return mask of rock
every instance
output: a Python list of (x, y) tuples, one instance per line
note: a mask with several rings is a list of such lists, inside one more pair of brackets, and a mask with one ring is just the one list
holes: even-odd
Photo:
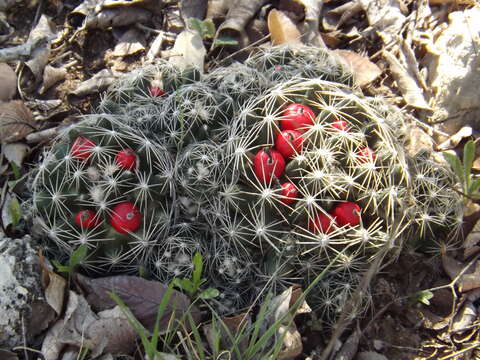
[[(439, 125), (439, 129), (449, 134), (453, 134), (465, 125), (471, 125), (476, 131), (480, 130), (480, 108), (478, 104), (478, 90), (480, 86), (480, 73), (478, 69), (480, 65), (480, 57), (477, 53), (478, 45), (474, 35), (480, 33), (480, 9), (479, 7), (449, 13), (449, 24), (439, 35), (430, 54), (424, 59), (428, 65), (429, 76), (427, 83), (431, 84), (434, 94), (433, 101), (430, 105), (435, 109), (434, 121), (448, 120)], [(441, 141), (446, 139), (437, 139)]]
[[(0, 348), (11, 348), (22, 345), (43, 330), (48, 324), (48, 319), (52, 319), (53, 310), (47, 305), (44, 299), (40, 276), (39, 260), (35, 250), (31, 246), (31, 239), (28, 235), (20, 239), (0, 238)], [(32, 314), (37, 315), (32, 318)], [(38, 317), (42, 317), (41, 322)]]

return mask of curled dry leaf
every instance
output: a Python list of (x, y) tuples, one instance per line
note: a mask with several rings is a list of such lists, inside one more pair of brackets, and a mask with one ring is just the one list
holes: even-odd
[(470, 301), (466, 301), (460, 310), (458, 311), (453, 320), (452, 327), (452, 331), (456, 332), (460, 332), (469, 329), (474, 321), (477, 319), (477, 310), (474, 304)]
[(225, 36), (231, 38), (241, 43), (244, 36), (247, 23), (252, 19), (266, 1), (267, 0), (237, 0), (239, 1), (229, 3), (229, 9), (224, 22), (218, 27), (215, 37), (215, 41), (221, 39)]
[(99, 92), (105, 89), (113, 83), (118, 76), (117, 73), (109, 69), (103, 69), (87, 80), (82, 82), (78, 86), (71, 94), (80, 97)]
[(383, 40), (384, 44), (388, 45), (395, 41), (405, 22), (405, 18), (401, 8), (402, 6), (400, 0), (380, 0), (376, 1), (366, 0), (360, 0), (361, 7), (366, 13), (369, 25), (372, 26)]
[(346, 64), (353, 74), (355, 82), (358, 86), (363, 87), (371, 83), (381, 75), (382, 71), (377, 65), (372, 62), (366, 57), (349, 50), (335, 50), (332, 52), (339, 56), (342, 61)]
[(144, 34), (135, 28), (132, 28), (123, 33), (120, 38), (113, 51), (113, 56), (123, 57), (136, 54), (145, 50), (145, 46), (144, 45), (146, 41)]
[[(227, 331), (221, 331), (220, 334), (216, 334), (218, 328), (214, 329), (212, 324), (207, 324), (203, 325), (202, 329), (205, 334), (207, 341), (211, 349), (215, 349), (217, 347), (216, 342), (216, 336), (214, 335), (220, 336), (220, 348), (224, 350), (231, 349), (233, 345), (232, 340), (231, 334), (236, 334), (240, 333), (244, 329), (248, 329), (251, 325), (251, 317), (249, 313), (244, 313), (232, 317), (222, 318), (223, 325), (229, 330)], [(237, 345), (240, 352), (246, 351), (248, 347), (248, 337), (245, 335)]]
[(479, 221), (478, 219), (473, 228), (469, 233), (465, 239), (463, 244), (464, 252), (464, 258), (468, 258), (476, 253), (480, 252), (480, 219)]
[(0, 103), (0, 143), (6, 143), (19, 141), (32, 132), (36, 130), (36, 125), (33, 119), (33, 115), (27, 106), (22, 101), (17, 100), (13, 101)]
[(43, 82), (42, 86), (39, 91), (40, 94), (44, 94), (48, 89), (58, 82), (64, 80), (67, 74), (67, 70), (64, 68), (56, 68), (50, 65), (47, 65), (44, 70), (43, 75)]
[(47, 302), (55, 311), (57, 315), (60, 315), (63, 309), (65, 294), (66, 287), (67, 283), (65, 279), (59, 275), (53, 272), (46, 263), (46, 259), (41, 252), (39, 255), (39, 264), (41, 269), (41, 273), (42, 285), (45, 290), (45, 298)]
[(272, 45), (279, 45), (283, 44), (296, 45), (301, 45), (302, 43), (300, 39), (301, 35), (297, 27), (289, 17), (282, 12), (272, 8), (268, 15), (268, 28), (270, 32), (271, 39)]
[[(76, 273), (75, 280), (86, 296), (87, 300), (95, 311), (100, 311), (113, 308), (116, 304), (110, 296), (109, 293), (113, 292), (120, 297), (135, 316), (147, 329), (153, 329), (157, 313), (158, 307), (168, 287), (160, 282), (146, 280), (142, 278), (133, 276), (115, 276), (96, 279), (91, 279)], [(186, 311), (190, 311), (195, 320), (199, 316), (199, 312), (194, 306), (192, 307), (190, 301), (186, 296), (179, 292), (174, 290), (171, 297), (168, 307), (160, 322), (161, 328), (161, 332), (165, 332), (173, 312), (175, 309), (175, 318), (180, 319)]]
[(362, 332), (358, 326), (356, 330), (349, 336), (340, 349), (335, 355), (336, 359), (348, 360), (352, 360), (355, 356), (357, 354), (359, 342), (362, 335)]
[(40, 80), (42, 78), (45, 67), (47, 65), (51, 51), (51, 41), (55, 36), (55, 32), (52, 24), (46, 15), (42, 15), (40, 18), (38, 23), (30, 33), (26, 43), (37, 44), (31, 53), (31, 59), (26, 62), (25, 64), (33, 74), (36, 80)]
[(472, 127), (468, 126), (464, 126), (457, 132), (451, 136), (445, 141), (437, 146), (437, 151), (444, 151), (453, 149), (457, 147), (463, 139), (471, 137), (473, 133), (473, 131)]
[(423, 91), (419, 86), (414, 78), (410, 75), (408, 71), (398, 60), (393, 54), (388, 51), (384, 50), (383, 54), (385, 58), (388, 62), (390, 66), (390, 70), (405, 101), (409, 105), (420, 109), (424, 109), (431, 110), (430, 106), (429, 106), (424, 97)]
[(13, 70), (8, 64), (4, 63), (0, 63), (0, 84), (3, 84), (0, 88), (0, 101), (7, 101), (12, 99), (16, 92), (17, 88), (17, 76)]

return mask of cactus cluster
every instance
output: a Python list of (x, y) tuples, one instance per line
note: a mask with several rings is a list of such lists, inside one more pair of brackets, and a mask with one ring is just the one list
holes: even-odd
[(92, 270), (139, 271), (164, 281), (191, 274), (193, 253), (201, 252), (210, 285), (220, 290), (221, 296), (214, 301), (220, 312), (231, 313), (248, 304), (265, 288), (279, 291), (292, 284), (307, 284), (330, 264), (330, 270), (310, 299), (320, 306), (326, 319), (333, 319), (358, 281), (360, 274), (383, 247), (400, 247), (402, 237), (427, 239), (439, 226), (450, 232), (460, 228), (460, 198), (453, 190), (446, 191), (453, 180), (450, 171), (423, 155), (411, 159), (404, 153), (402, 139), (402, 115), (380, 100), (366, 97), (353, 85), (352, 76), (333, 56), (321, 49), (274, 47), (257, 51), (244, 63), (218, 68), (202, 76), (195, 70), (179, 70), (166, 63), (140, 69), (120, 81), (103, 98), (97, 112), (64, 133), (46, 154), (32, 181), (34, 210), (50, 240), (66, 255), (84, 242), (91, 250), (83, 266)]

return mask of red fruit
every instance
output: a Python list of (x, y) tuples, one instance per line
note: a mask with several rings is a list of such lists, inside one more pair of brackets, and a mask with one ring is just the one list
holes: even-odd
[(344, 120), (337, 120), (333, 122), (332, 121), (331, 126), (334, 128), (340, 131), (349, 131), (349, 129), (348, 122)]
[(353, 202), (343, 202), (338, 205), (333, 209), (332, 214), (335, 218), (339, 226), (349, 225), (352, 226), (358, 225), (360, 223), (360, 219), (361, 209), (359, 205)]
[(100, 219), (96, 216), (96, 213), (92, 210), (81, 210), (75, 215), (74, 220), (77, 225), (83, 228), (92, 228), (96, 226), (100, 223)]
[(87, 160), (91, 155), (93, 151), (93, 148), (97, 145), (92, 141), (84, 137), (77, 137), (74, 142), (70, 150), (70, 154), (71, 154), (73, 158), (80, 160)]
[(364, 147), (357, 152), (357, 157), (356, 155), (357, 160), (361, 163), (374, 162), (377, 156), (377, 155), (373, 150), (368, 147)]
[(165, 93), (165, 91), (159, 87), (157, 86), (151, 86), (149, 89), (150, 96), (155, 97), (160, 97), (164, 95)]
[(123, 202), (116, 205), (113, 209), (112, 214), (110, 218), (110, 223), (113, 228), (119, 233), (126, 233), (133, 232), (138, 229), (141, 223), (141, 214), (134, 204), (130, 202)]
[(285, 130), (280, 133), (277, 138), (275, 142), (275, 147), (285, 158), (289, 158), (301, 153), (303, 146), (303, 142), (304, 140), (301, 133), (296, 130)]
[(302, 133), (306, 130), (307, 127), (314, 124), (315, 115), (312, 109), (308, 106), (296, 103), (294, 103), (287, 106), (283, 112), (280, 121), (282, 131), (283, 130), (296, 130)]
[(310, 219), (308, 223), (308, 227), (311, 232), (318, 233), (322, 233), (327, 234), (333, 231), (334, 227), (336, 224), (335, 218), (332, 217), (323, 213), (319, 213), (313, 218), (315, 219)]
[(266, 148), (259, 151), (256, 155), (254, 159), (254, 170), (255, 174), (260, 181), (266, 183), (271, 181), (273, 177), (277, 178), (281, 177), (284, 171), (285, 167), (285, 161), (282, 155), (278, 151), (274, 149), (270, 149)]
[(281, 193), (282, 197), (283, 196), (280, 200), (285, 204), (288, 205), (294, 202), (298, 197), (298, 191), (293, 183), (289, 182), (286, 182), (281, 185), (282, 190)]
[(131, 149), (123, 149), (116, 154), (115, 161), (117, 165), (119, 165), (120, 168), (124, 170), (133, 170), (136, 168), (137, 164), (137, 156), (133, 150)]

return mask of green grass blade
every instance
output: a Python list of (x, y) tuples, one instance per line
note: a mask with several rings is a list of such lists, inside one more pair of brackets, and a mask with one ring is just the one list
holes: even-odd
[(463, 161), (464, 173), (466, 185), (466, 189), (470, 188), (471, 172), (475, 156), (475, 152), (476, 148), (474, 141), (470, 140), (465, 144), (464, 148)]

